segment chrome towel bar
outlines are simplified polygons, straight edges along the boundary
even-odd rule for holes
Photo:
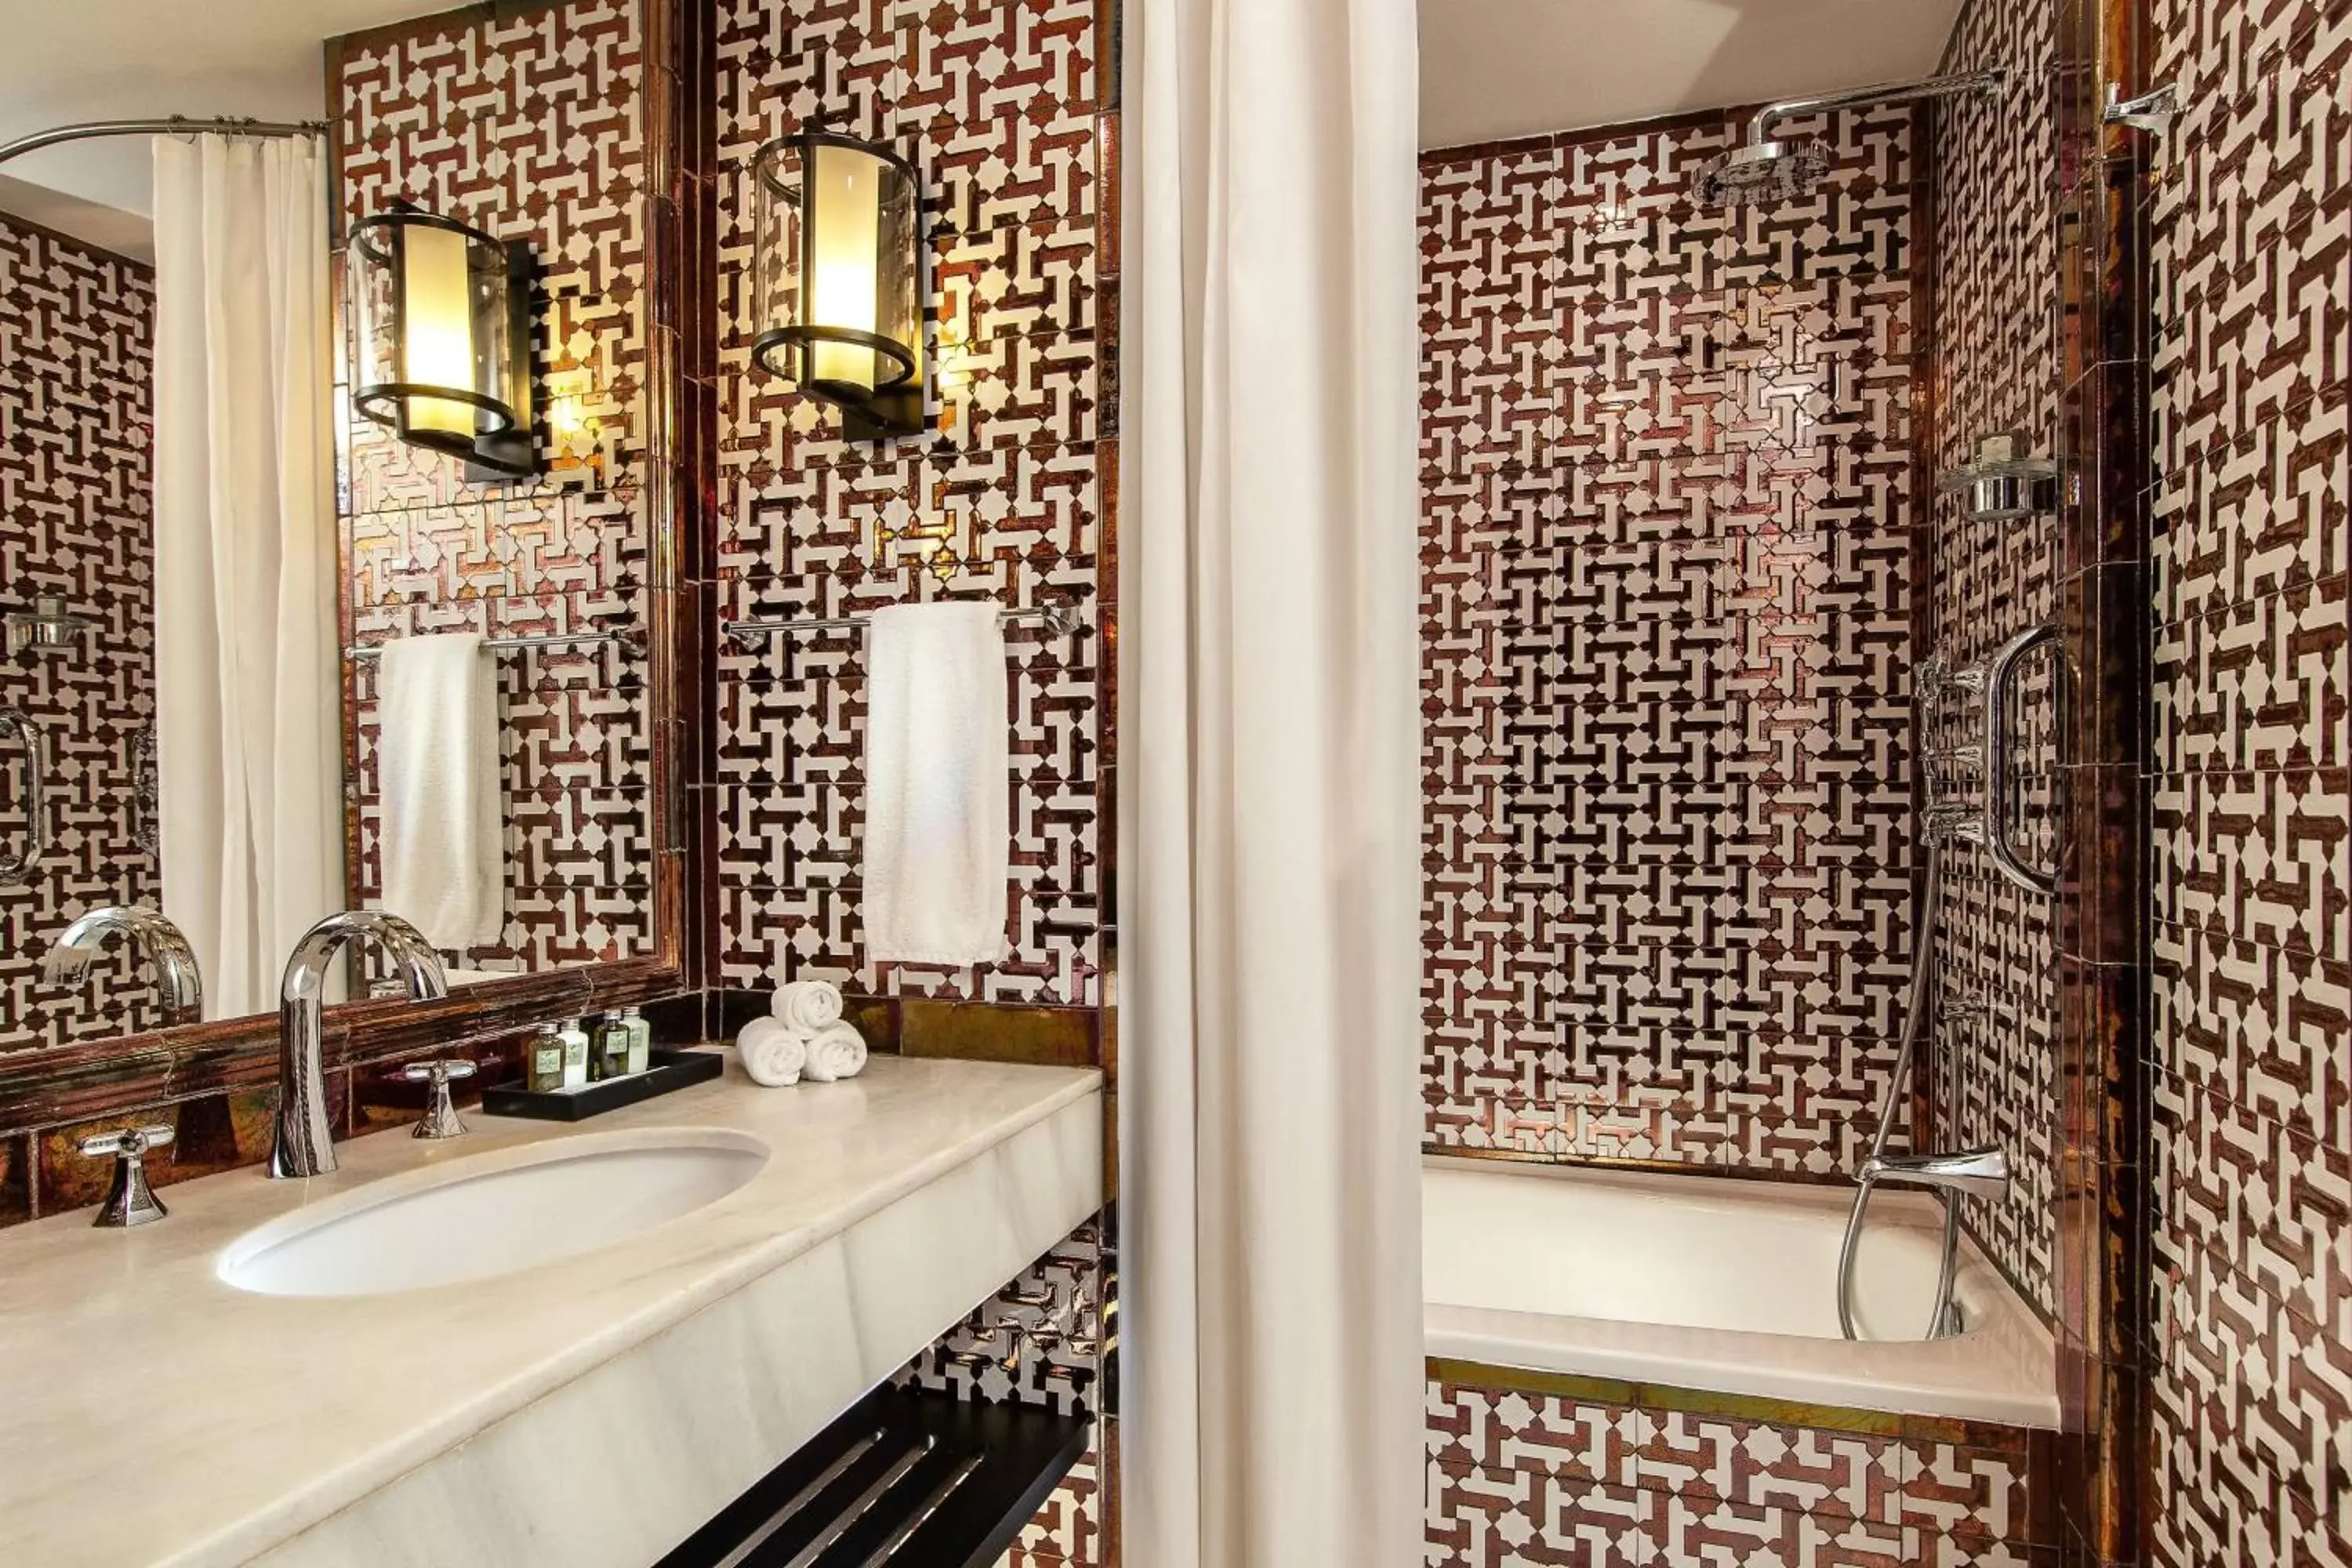
[[[866,613],[843,616],[777,619],[745,619],[722,622],[721,634],[747,649],[762,638],[782,633],[799,633],[863,629],[871,618]],[[1076,606],[1057,604],[1030,608],[1000,609],[997,618],[1002,626],[1035,625],[1053,636],[1068,636],[1081,626]]]
[[[485,650],[500,651],[525,648],[594,646],[615,643],[633,652],[640,649],[642,635],[634,628],[613,630],[486,637],[481,645]],[[381,656],[384,643],[356,644],[343,649],[345,657],[353,659],[373,659]]]

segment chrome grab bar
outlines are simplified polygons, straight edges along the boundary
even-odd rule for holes
[[[2058,875],[2027,865],[2012,842],[2010,830],[2013,809],[2011,761],[2011,741],[2009,707],[2016,668],[2027,652],[2061,636],[2057,624],[2047,621],[2019,633],[2001,645],[1987,662],[1984,681],[1984,808],[1982,841],[1997,869],[2016,886],[2047,896],[2056,893]]]
[[[23,742],[25,775],[21,802],[26,822],[26,845],[22,855],[0,856],[0,886],[16,886],[28,880],[29,868],[50,848],[48,816],[46,801],[47,751],[41,731],[20,710],[0,707],[0,738],[14,737]]]

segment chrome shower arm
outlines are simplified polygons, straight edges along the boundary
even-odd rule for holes
[[[1775,101],[1759,110],[1748,125],[1748,142],[1759,145],[1771,139],[1771,128],[1779,121],[1810,113],[1886,103],[1947,98],[1995,89],[2004,80],[2004,73],[1999,68],[1911,80],[1869,85],[1844,90]]]

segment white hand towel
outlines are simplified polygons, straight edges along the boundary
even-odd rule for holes
[[[868,1052],[863,1037],[852,1025],[838,1022],[808,1037],[803,1072],[809,1081],[822,1083],[854,1078],[866,1068]]]
[[[496,671],[475,633],[397,638],[383,645],[379,665],[377,763],[382,801],[381,908],[415,924],[436,950],[461,951],[499,942],[505,923],[505,868]]]
[[[866,959],[960,965],[993,962],[1006,952],[1010,774],[1007,672],[1002,632],[993,603],[960,601],[885,607],[872,614],[867,637],[867,726],[863,903]]]
[[[812,1034],[841,1019],[844,1008],[843,997],[837,987],[825,981],[799,981],[786,984],[772,994],[772,1014],[801,1032]]]
[[[808,1055],[807,1037],[773,1016],[754,1018],[743,1026],[735,1044],[747,1074],[761,1086],[779,1087],[799,1083]]]

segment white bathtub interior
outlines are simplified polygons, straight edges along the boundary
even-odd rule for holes
[[[1836,1262],[1851,1188],[1433,1156],[1424,1162],[1424,1286],[1429,1353],[1509,1365],[1911,1413],[2055,1425],[2054,1354],[2046,1329],[1965,1238],[1956,1291],[1965,1330],[1943,1340],[1924,1340],[1940,1264],[1940,1208],[1925,1194],[1888,1193],[1874,1198],[1856,1270],[1857,1318],[1864,1343],[1842,1339],[1835,1307]]]

